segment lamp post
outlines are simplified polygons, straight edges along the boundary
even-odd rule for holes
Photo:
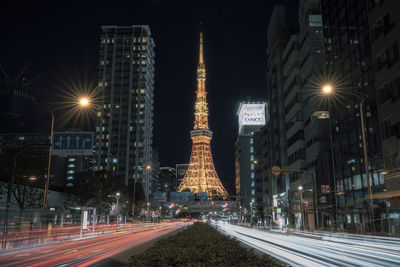
[[[302,200],[303,186],[299,185],[301,186],[298,186],[298,189],[300,193],[300,205],[301,217],[300,215],[301,219],[301,227],[303,231],[304,229],[304,220],[303,215]]]
[[[149,212],[150,204],[151,203],[147,202],[147,220],[149,223],[149,219],[150,217],[149,214],[150,216]]]
[[[117,224],[118,226],[119,218],[119,200],[120,194],[118,191],[116,194],[117,204],[116,208],[117,218]]]
[[[47,175],[45,183],[44,194],[44,203],[43,207],[44,219],[46,223],[47,221],[47,210],[48,198],[48,194],[50,178],[51,159],[52,155],[53,136],[54,130],[54,115],[52,111],[48,111],[51,115],[51,120],[50,139],[49,149],[48,162]]]
[[[368,159],[366,143],[365,129],[364,114],[364,102],[366,101],[367,97],[363,97],[359,95],[355,94],[352,95],[356,96],[360,101],[359,105],[360,115],[360,120],[362,137],[363,149],[363,156],[364,166],[365,176],[367,180],[368,193],[370,202],[370,219],[372,226],[373,231],[375,232],[375,224],[373,212],[373,207],[372,188],[370,179],[369,175],[368,164]],[[332,94],[334,90],[332,86],[330,85],[326,85],[322,87],[322,95],[328,95]],[[336,195],[336,189],[335,191],[335,197]]]
[[[337,192],[336,173],[336,169],[334,155],[333,143],[332,126],[331,113],[329,110],[328,113],[329,125],[330,145],[331,154],[332,168],[332,173],[334,186],[333,190],[335,202],[335,210],[333,218],[335,223],[336,228],[337,220],[338,203],[337,198]],[[326,84],[322,86],[322,95],[326,95],[331,94],[333,89],[331,84]]]

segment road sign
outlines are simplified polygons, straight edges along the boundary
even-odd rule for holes
[[[281,172],[281,170],[279,166],[273,166],[271,169],[272,174],[276,176],[280,174]]]
[[[167,192],[153,192],[153,202],[167,202]]]
[[[53,155],[67,156],[68,155],[80,155],[89,156],[93,154],[93,132],[55,132],[53,138],[53,142],[52,151]]]
[[[292,172],[289,166],[284,166],[281,168],[281,172],[285,175],[288,175]]]
[[[208,193],[206,192],[199,192],[199,196],[200,202],[207,202],[208,200]]]
[[[170,201],[173,202],[189,202],[194,201],[194,193],[192,192],[170,192]]]

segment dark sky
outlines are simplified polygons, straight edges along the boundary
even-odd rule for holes
[[[273,6],[277,3],[288,4],[289,19],[296,20],[298,1],[249,0],[245,1],[229,0],[191,0],[175,1],[171,0],[129,1],[48,1],[1,1],[0,6],[2,13],[0,17],[0,63],[7,72],[17,74],[29,60],[30,65],[25,74],[30,78],[39,76],[32,89],[41,102],[55,102],[66,101],[74,84],[89,90],[97,84],[97,68],[100,25],[124,25],[149,24],[156,46],[154,128],[154,147],[159,151],[159,158],[162,166],[173,166],[177,163],[187,163],[190,157],[191,143],[189,132],[193,126],[194,93],[196,88],[196,71],[199,22],[203,22],[204,26],[208,100],[210,113],[209,122],[214,135],[212,145],[215,166],[224,185],[231,191],[234,187],[234,143],[237,133],[237,119],[236,112],[240,101],[246,100],[249,95],[253,100],[264,101],[266,96],[266,30]],[[84,125],[74,125],[73,120],[65,122],[62,110],[56,114],[56,128],[60,130],[70,127],[77,126],[91,130],[87,119]]]

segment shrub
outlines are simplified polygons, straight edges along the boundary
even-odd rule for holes
[[[252,250],[242,247],[239,242],[220,233],[207,224],[201,223],[195,223],[187,229],[173,236],[159,241],[151,248],[140,254],[131,257],[131,262],[126,266],[220,266],[279,266],[274,259],[266,255],[262,256],[257,255]]]

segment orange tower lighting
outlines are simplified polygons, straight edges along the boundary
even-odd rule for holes
[[[199,63],[197,67],[197,90],[196,92],[194,129],[190,132],[193,145],[190,159],[189,166],[181,183],[177,189],[178,192],[186,191],[190,191],[196,194],[203,192],[207,192],[209,196],[223,196],[228,197],[228,194],[221,182],[215,169],[212,156],[210,142],[212,138],[212,131],[209,130],[208,121],[208,105],[206,95],[207,94],[205,85],[206,75],[205,66],[203,56],[203,34],[200,32]]]

